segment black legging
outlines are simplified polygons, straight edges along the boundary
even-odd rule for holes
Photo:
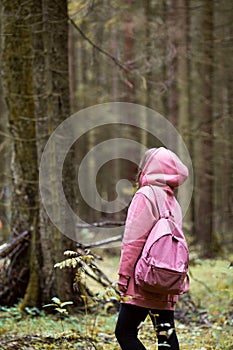
[[[138,327],[140,323],[144,321],[149,312],[149,314],[155,327],[157,337],[159,346],[159,350],[165,350],[169,349],[174,350],[179,350],[179,345],[174,326],[174,311],[168,310],[152,310],[134,305],[128,304],[121,304],[117,324],[116,323],[115,335],[120,345],[122,350],[147,350],[143,345],[138,338]]]

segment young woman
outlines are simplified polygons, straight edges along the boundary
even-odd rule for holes
[[[181,226],[182,224],[182,216],[181,209],[174,195],[174,188],[182,184],[188,176],[188,172],[187,168],[173,152],[162,147],[148,150],[140,163],[138,177],[139,188],[134,196],[129,208],[126,223],[124,235],[120,262],[118,286],[120,293],[124,296],[128,296],[125,302],[121,303],[115,334],[122,350],[141,350],[146,349],[138,338],[138,328],[140,324],[149,314],[154,325],[158,341],[158,346],[159,350],[179,350],[179,345],[174,324],[174,311],[175,305],[178,299],[178,295],[166,295],[148,292],[145,291],[135,284],[134,275],[134,269],[149,233],[159,217],[158,207],[170,211],[176,223]]]

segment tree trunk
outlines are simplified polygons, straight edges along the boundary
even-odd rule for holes
[[[132,5],[132,0],[128,0],[126,1],[127,5],[127,9],[125,12],[124,34],[124,57],[125,63],[129,68],[131,64],[132,64],[134,55],[133,52],[134,44],[133,29],[133,25],[131,15],[132,9],[133,3]],[[133,102],[134,92],[132,83],[130,81],[127,76],[125,83],[125,101],[128,102]]]
[[[33,67],[35,96],[35,108],[37,139],[37,155],[39,161],[47,138],[56,127],[65,119],[69,116],[69,91],[68,68],[68,34],[67,11],[67,4],[66,0],[61,0],[54,2],[50,0],[42,0],[41,4],[37,2],[34,8],[37,12],[37,16],[33,25],[33,50],[35,55],[35,59]],[[62,234],[58,230],[50,221],[41,203],[40,204],[40,235],[42,266],[42,275],[40,279],[40,284],[43,291],[42,296],[42,302],[46,303],[53,295],[58,294],[61,299],[72,298],[72,275],[66,272],[57,271],[53,269],[54,264],[63,258],[63,251],[68,248],[72,248],[73,243]],[[73,165],[73,149],[71,149],[65,162],[63,171],[64,177],[63,186],[67,199],[71,206],[73,205],[74,172]],[[54,166],[56,155],[51,148],[51,156],[50,173],[52,174],[54,183],[58,182]],[[54,206],[58,201],[55,187],[51,188]],[[55,209],[59,216],[59,207]],[[37,21],[39,16],[41,21]]]
[[[166,78],[168,90],[167,95],[167,117],[174,127],[177,127],[178,119],[178,100],[177,77],[178,73],[177,68],[177,38],[178,34],[177,21],[177,8],[178,4],[177,1],[167,0],[166,7],[167,7],[166,11],[167,19],[166,17],[167,35],[167,41],[166,43],[167,47],[166,68]],[[175,139],[168,135],[168,147],[172,149],[177,149],[177,143]]]
[[[28,24],[24,19],[27,15],[28,11],[28,7],[22,6],[20,1],[15,0],[11,2],[7,1],[3,1],[3,31],[8,34],[4,39],[3,46],[2,62],[4,90],[9,113],[9,132],[14,139],[13,146],[13,158],[11,162],[12,190],[12,208],[11,232],[15,235],[30,229],[32,238],[31,252],[33,253],[34,247],[35,237],[37,233],[38,217],[38,199],[37,188],[38,180],[37,163],[34,104],[33,95],[32,63],[30,30]],[[11,258],[11,285],[10,293],[3,285],[2,298],[10,304],[16,302],[17,298],[23,297],[28,283],[28,268],[30,257],[30,246],[26,246],[15,254]],[[35,268],[33,277],[35,288],[35,300],[38,295],[39,278],[36,266],[38,262],[35,260]],[[17,297],[14,293],[17,288]]]
[[[213,214],[213,137],[213,114],[212,107],[213,65],[213,3],[211,3],[207,0],[202,1],[203,8],[202,8],[200,28],[202,33],[201,44],[201,61],[199,64],[199,70],[201,82],[201,89],[198,94],[201,94],[200,101],[200,127],[199,131],[200,135],[200,162],[199,185],[199,203],[198,208],[197,237],[202,246],[204,256],[211,257],[213,253],[214,238],[213,233],[213,222],[212,218]]]
[[[232,215],[233,208],[232,207],[231,195],[233,191],[232,172],[232,162],[233,158],[232,141],[233,128],[232,123],[233,87],[232,73],[233,57],[233,48],[230,42],[233,30],[232,13],[232,6],[230,2],[226,1],[219,2],[214,3],[214,36],[215,40],[214,45],[215,67],[214,82],[214,95],[213,99],[214,111],[214,133],[215,137],[214,154],[214,167],[215,171],[214,182],[214,215],[213,220],[214,230],[225,247],[230,248],[230,244],[232,240],[232,226],[233,222]]]
[[[2,75],[0,75],[0,152],[1,156],[0,163],[0,244],[6,241],[9,237],[10,213],[9,203],[10,189],[10,165],[11,145],[11,141],[9,135],[7,135],[7,107],[3,97]],[[2,31],[2,20],[1,16],[2,10],[2,5],[0,2],[0,64],[1,66],[2,60],[2,44],[5,35]],[[0,67],[0,72],[2,69]]]
[[[189,28],[188,19],[188,0],[177,0],[177,35],[178,39],[177,46],[177,78],[178,100],[178,128],[188,148],[190,143],[190,134],[189,111],[189,72],[188,49],[188,32]]]
[[[189,33],[189,21],[188,0],[178,0],[177,3],[176,15],[177,37],[177,78],[176,85],[177,83],[178,101],[178,116],[177,127],[179,132],[183,139],[183,140],[190,153],[191,151],[191,145],[190,136],[191,132],[190,127],[190,93],[189,84],[190,80],[189,69],[189,57],[188,59],[189,51],[188,43]],[[186,182],[183,187],[183,191],[179,201],[182,208],[182,201],[186,202],[186,191],[190,191],[189,184],[190,183]],[[185,217],[185,222],[191,229],[193,219],[191,214],[192,210],[190,207]],[[182,160],[183,147],[178,143],[178,153]]]
[[[47,0],[37,1],[31,0],[27,2],[20,0],[14,0],[10,2],[6,0],[3,4],[3,23],[4,31],[14,35],[9,35],[4,39],[3,54],[3,65],[4,91],[9,111],[9,130],[14,140],[12,166],[12,231],[15,235],[26,230],[30,231],[30,242],[11,256],[10,272],[10,289],[5,285],[1,297],[1,303],[14,304],[19,297],[23,298],[21,307],[30,306],[38,306],[49,301],[54,295],[62,299],[72,299],[72,280],[69,274],[54,270],[53,265],[62,258],[64,249],[69,248],[70,242],[53,226],[44,210],[38,194],[38,169],[41,155],[47,139],[52,132],[69,114],[69,96],[67,52],[67,35],[66,0],[60,0],[55,2]],[[72,173],[67,167],[63,173],[71,189],[64,188],[68,198],[72,199],[72,184],[69,180]],[[52,159],[55,154],[50,154]]]
[[[75,52],[75,30],[73,26],[74,25],[69,24],[69,27],[68,32],[69,30],[68,39],[68,46],[69,66],[69,77],[70,85],[69,83],[70,89],[70,105],[71,113],[77,112],[76,111],[76,100],[75,96],[76,88],[76,77]]]

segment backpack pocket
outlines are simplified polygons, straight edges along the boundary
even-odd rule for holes
[[[145,264],[145,266],[137,266],[135,273],[135,280],[136,284],[140,286],[144,290],[150,292],[175,295],[182,294],[184,290],[186,273],[184,272],[179,272],[157,267],[152,265],[147,265],[145,261],[141,261],[140,265]],[[140,272],[143,271],[143,273]]]

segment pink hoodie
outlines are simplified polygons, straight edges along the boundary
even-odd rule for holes
[[[143,291],[140,287],[135,284],[134,277],[134,269],[135,265],[150,231],[158,219],[158,213],[155,198],[159,204],[160,211],[170,210],[177,224],[182,226],[182,216],[181,209],[174,195],[173,189],[183,183],[188,176],[188,172],[187,168],[175,154],[171,151],[162,147],[155,149],[152,152],[143,169],[139,181],[140,188],[135,194],[128,210],[121,254],[118,283],[127,286],[127,292],[123,295],[131,297],[124,302],[144,307],[156,309],[168,309],[173,310],[179,296],[158,294]]]

